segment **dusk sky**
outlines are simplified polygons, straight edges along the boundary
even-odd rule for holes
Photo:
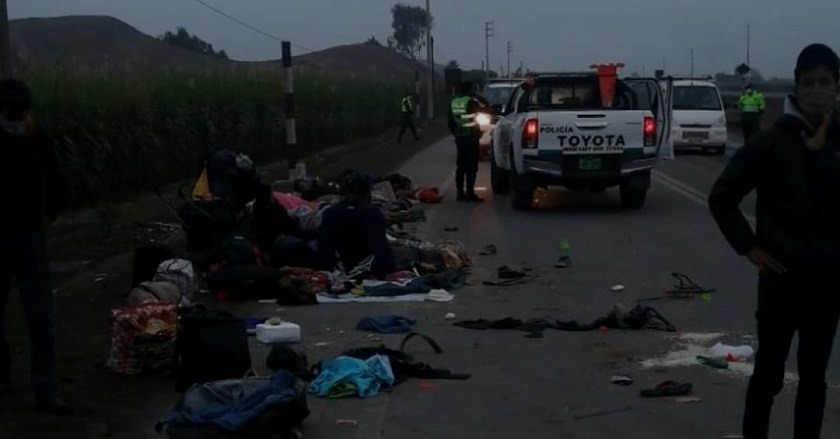
[[[787,1],[777,0],[593,0],[574,4],[553,0],[431,0],[437,61],[442,64],[454,58],[465,68],[480,68],[484,55],[484,21],[495,21],[495,33],[490,42],[491,67],[497,70],[506,60],[505,46],[509,39],[513,43],[512,66],[522,61],[531,70],[559,70],[584,69],[594,62],[625,62],[627,70],[652,75],[654,69],[665,67],[670,73],[687,74],[690,69],[690,49],[694,47],[696,75],[731,71],[746,58],[746,29],[748,22],[752,28],[752,65],[766,76],[790,77],[797,52],[810,42],[824,42],[836,48],[840,45],[840,28],[836,21],[840,13],[840,2],[836,0]],[[251,60],[280,58],[280,43],[244,27],[192,0],[8,0],[10,19],[70,15],[109,15],[120,19],[148,34],[157,35],[180,25],[228,53],[234,59]],[[209,4],[277,37],[290,40],[298,46],[317,50],[337,45],[362,42],[372,35],[384,42],[391,32],[390,0],[203,0]],[[424,0],[405,0],[404,4],[424,6]]]

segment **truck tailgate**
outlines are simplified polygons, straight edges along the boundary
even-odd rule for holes
[[[582,154],[620,154],[626,149],[644,148],[644,122],[648,112],[642,110],[632,111],[548,111],[537,112],[539,128],[538,147],[539,151],[554,152],[561,152],[565,155]]]

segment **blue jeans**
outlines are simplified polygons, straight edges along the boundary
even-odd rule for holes
[[[11,366],[10,350],[5,332],[5,315],[13,276],[18,279],[19,291],[24,310],[29,339],[30,361],[33,388],[37,398],[47,398],[55,395],[56,391],[53,302],[51,271],[46,249],[45,237],[40,230],[29,234],[9,235],[0,235],[0,379],[9,378]]]

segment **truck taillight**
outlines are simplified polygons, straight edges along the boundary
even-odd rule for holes
[[[644,146],[654,146],[656,143],[656,120],[652,117],[645,117],[644,120],[643,126],[644,142]]]
[[[522,138],[522,149],[533,149],[538,148],[538,119],[528,119],[524,127]]]

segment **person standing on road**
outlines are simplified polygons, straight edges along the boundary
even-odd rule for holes
[[[481,202],[484,200],[475,194],[475,185],[477,178],[480,148],[481,129],[475,118],[483,106],[480,99],[475,96],[473,83],[465,82],[461,84],[459,94],[452,99],[448,115],[448,125],[451,132],[454,136],[457,149],[456,172],[456,188],[458,201],[473,202]]]
[[[5,314],[13,276],[17,279],[28,331],[32,381],[36,398],[36,408],[40,411],[60,415],[68,415],[73,412],[68,405],[58,397],[56,386],[56,359],[54,344],[53,290],[44,232],[45,215],[50,222],[55,219],[59,211],[60,182],[52,143],[38,134],[30,112],[32,100],[28,87],[20,80],[4,79],[0,82],[0,142],[4,156],[0,164],[0,258],[0,396],[12,393],[10,348],[5,332]]]
[[[795,408],[795,439],[820,438],[826,395],[825,375],[840,315],[840,277],[835,273],[840,265],[840,174],[840,125],[836,116],[836,100],[840,86],[840,60],[833,50],[823,44],[813,44],[802,50],[795,66],[795,93],[785,101],[785,113],[771,128],[751,138],[733,157],[713,187],[709,199],[710,209],[723,234],[737,253],[746,256],[759,270],[757,318],[759,343],[754,371],[748,386],[743,423],[743,434],[746,439],[767,439],[769,421],[774,398],[783,388],[785,366],[794,333],[799,333],[798,367],[799,382]],[[757,190],[757,231],[753,231],[739,208],[742,199],[753,190]]]
[[[412,95],[410,91],[407,89],[401,101],[401,121],[402,119],[401,128],[398,137],[398,142],[400,142],[407,129],[410,129],[416,142],[421,139],[418,136],[414,122],[414,105]]]
[[[741,112],[741,124],[745,143],[750,140],[753,136],[759,132],[761,123],[761,118],[765,109],[765,100],[763,95],[760,91],[756,90],[753,84],[747,84],[743,93],[739,100],[738,107]]]

